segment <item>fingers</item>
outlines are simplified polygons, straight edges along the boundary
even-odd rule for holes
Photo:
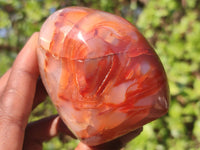
[[[0,83],[4,78],[5,80],[3,83],[5,87],[4,88],[0,98],[0,149],[21,149],[22,147],[24,131],[28,120],[28,117],[31,111],[34,97],[37,80],[39,74],[36,53],[38,35],[36,32],[29,40],[24,47],[17,57],[12,67],[12,70],[7,73],[2,77]],[[7,84],[6,82],[7,79]]]
[[[55,115],[29,124],[26,129],[25,138],[23,148],[23,150],[42,150],[42,142],[47,141],[56,136],[60,134],[60,133],[74,137],[74,136],[69,129],[68,129],[60,118],[59,116]],[[112,141],[96,146],[90,147],[80,142],[76,149],[77,150],[119,150],[127,144],[127,142],[128,142],[133,139],[137,136],[142,132],[142,128],[140,128],[130,133]]]
[[[37,79],[39,75],[37,60],[36,53],[36,48],[37,44],[38,34],[34,34],[27,43],[17,57],[12,67],[8,81],[3,94],[1,96],[0,102],[1,110],[7,114],[12,115],[14,119],[15,118],[22,120],[27,120],[31,110],[36,87]]]
[[[41,78],[38,78],[36,89],[36,91],[33,104],[32,109],[33,109],[39,104],[43,101],[44,101],[47,96],[47,93],[45,88],[41,80]]]
[[[42,150],[42,142],[47,141],[61,133],[64,133],[62,134],[73,136],[73,135],[69,129],[68,129],[60,118],[60,117],[56,115],[57,116],[53,116],[34,122],[29,124],[26,129],[23,150]]]
[[[128,134],[121,137],[120,140],[122,144],[122,146],[124,146],[129,142],[136,137],[143,131],[143,127],[141,127],[129,133]]]
[[[0,98],[7,84],[8,79],[10,75],[11,69],[9,69],[0,79],[0,86],[1,84],[0,89]]]
[[[41,80],[41,78],[38,78],[36,89],[35,95],[32,108],[33,109],[39,104],[43,101],[44,101],[47,96],[47,93],[45,88]],[[0,98],[3,93],[7,84],[8,79],[10,75],[10,73],[12,69],[11,67],[0,79]]]
[[[80,142],[76,148],[75,150],[92,150],[92,148],[81,142]]]
[[[77,150],[119,150],[124,147],[127,143],[136,137],[142,132],[143,128],[141,128],[143,127],[139,128],[129,133],[114,140],[100,145],[90,147],[90,146],[85,145],[85,144],[80,142],[76,149]]]

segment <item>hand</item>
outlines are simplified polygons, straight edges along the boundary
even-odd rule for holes
[[[38,37],[38,33],[34,33],[21,51],[17,57],[13,65],[0,79],[0,144],[0,149],[7,150],[18,150],[22,149],[27,150],[42,150],[42,142],[46,141],[56,136],[60,133],[63,133],[74,137],[68,128],[63,123],[59,116],[52,116],[43,119],[36,122],[31,123],[27,125],[29,116],[32,110],[46,98],[47,94],[40,79],[38,81],[39,73],[36,52],[37,43]],[[111,150],[115,150],[119,149],[125,145],[129,141],[133,138],[140,134],[142,128],[134,131],[113,141],[94,147],[90,147],[82,143],[77,146],[76,150],[104,150],[108,149]]]
[[[42,149],[42,142],[51,138],[55,136],[60,132],[64,132],[67,134],[71,134],[69,130],[66,127],[66,131],[62,131],[65,127],[61,120],[58,116],[52,116],[36,122],[32,123],[27,126],[28,118],[32,110],[40,103],[44,100],[47,95],[43,86],[42,81],[38,80],[39,74],[36,52],[37,41],[38,37],[38,33],[35,33],[30,39],[21,51],[17,57],[13,65],[0,79],[0,150],[16,150],[25,149],[32,150],[30,149],[38,150]]]

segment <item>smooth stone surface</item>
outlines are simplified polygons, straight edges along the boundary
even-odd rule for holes
[[[162,65],[158,57],[155,52],[143,36],[132,24],[120,17],[105,12],[81,7],[69,7],[58,11],[51,15],[44,23],[40,31],[38,50],[38,59],[41,76],[48,93],[57,109],[64,122],[79,139],[89,145],[97,145],[109,141],[136,129],[166,114],[169,106],[169,90],[166,75]]]

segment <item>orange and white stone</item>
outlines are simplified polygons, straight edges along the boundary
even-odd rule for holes
[[[162,116],[167,112],[169,105],[169,90],[166,75],[162,65],[156,53],[143,36],[132,24],[120,17],[109,13],[82,7],[69,7],[56,12],[49,17],[43,25],[40,31],[38,51],[38,59],[41,76],[48,93],[57,109],[64,122],[79,139],[89,145],[97,145],[114,139],[138,128],[149,122]]]

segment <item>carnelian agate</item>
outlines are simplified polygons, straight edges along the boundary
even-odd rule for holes
[[[47,90],[60,115],[65,123],[78,138],[89,145],[97,145],[109,141],[136,129],[151,121],[160,117],[168,111],[169,101],[168,85],[165,72],[161,63],[157,55],[139,31],[131,24],[122,18],[102,11],[79,7],[70,7],[58,11],[51,15],[45,22],[40,31],[38,53],[39,66],[42,79]]]

